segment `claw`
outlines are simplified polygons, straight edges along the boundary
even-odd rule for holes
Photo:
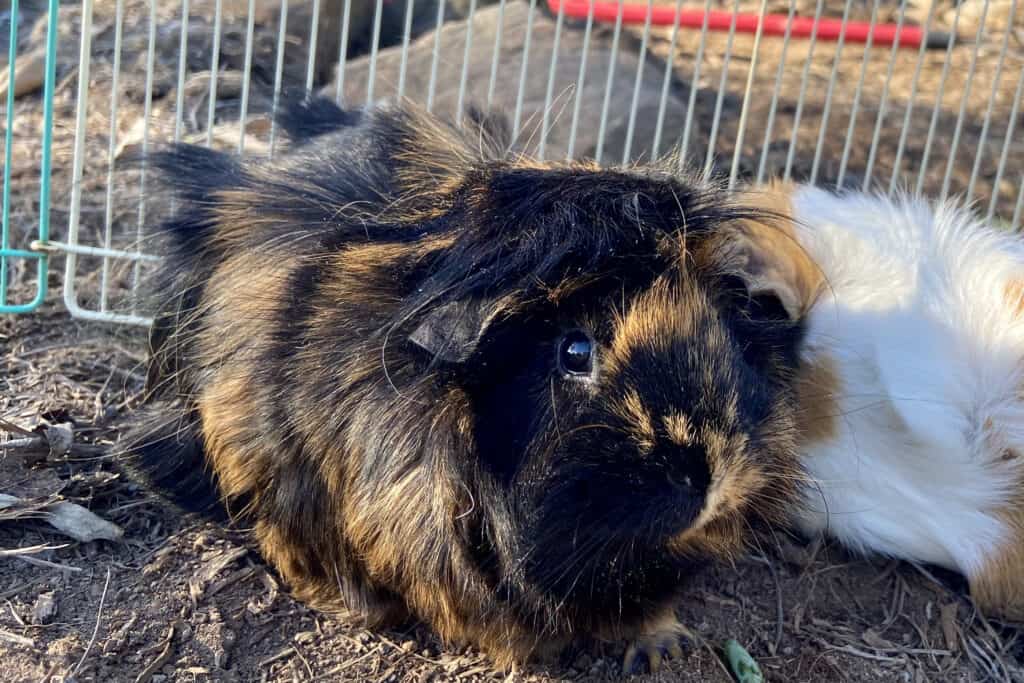
[[[658,672],[667,659],[680,659],[683,655],[681,639],[689,635],[689,631],[673,618],[667,622],[662,622],[651,630],[641,635],[628,645],[623,660],[622,668],[625,675],[632,675],[643,673],[646,664],[646,669],[652,673]]]

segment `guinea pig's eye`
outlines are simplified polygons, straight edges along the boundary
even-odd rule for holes
[[[588,376],[593,372],[594,342],[587,334],[579,330],[575,330],[564,335],[558,344],[558,361],[560,369],[567,375],[574,376]]]

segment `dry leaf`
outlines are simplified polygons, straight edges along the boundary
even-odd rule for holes
[[[87,542],[101,539],[115,541],[123,539],[123,530],[117,525],[103,519],[80,505],[64,501],[48,502],[37,509],[40,514],[36,515],[64,534],[81,542]],[[32,505],[32,501],[27,501],[10,495],[0,494],[0,510],[22,504]]]

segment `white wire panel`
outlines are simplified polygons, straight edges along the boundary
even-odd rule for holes
[[[66,233],[55,232],[53,248],[67,253],[64,298],[74,316],[145,325],[149,316],[142,298],[149,260],[145,238],[157,217],[174,208],[157,192],[144,164],[129,166],[126,161],[170,140],[185,140],[251,156],[272,155],[283,145],[272,115],[294,93],[312,89],[350,108],[383,101],[410,100],[458,122],[468,104],[505,112],[517,133],[516,148],[543,159],[594,158],[609,166],[676,154],[679,166],[719,173],[733,185],[777,177],[886,192],[907,188],[929,196],[966,195],[989,217],[1016,226],[1023,214],[1020,170],[1024,165],[1020,101],[1024,93],[1024,56],[1012,30],[1019,27],[1017,0],[965,0],[959,4],[844,0],[550,0],[296,0],[191,0],[176,3],[151,0],[92,0],[70,9],[81,54],[76,77],[65,82],[73,117],[68,127],[71,179]],[[929,29],[927,46],[910,33],[894,43],[891,31]]]

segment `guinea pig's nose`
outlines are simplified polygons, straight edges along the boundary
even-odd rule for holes
[[[693,478],[690,474],[674,475],[673,473],[669,473],[667,477],[669,484],[675,488],[694,493],[698,492],[693,482]]]
[[[710,470],[704,450],[694,445],[681,447],[670,442],[661,442],[658,447],[658,458],[665,468],[664,475],[667,482],[674,490],[686,495],[702,495],[710,483]]]

